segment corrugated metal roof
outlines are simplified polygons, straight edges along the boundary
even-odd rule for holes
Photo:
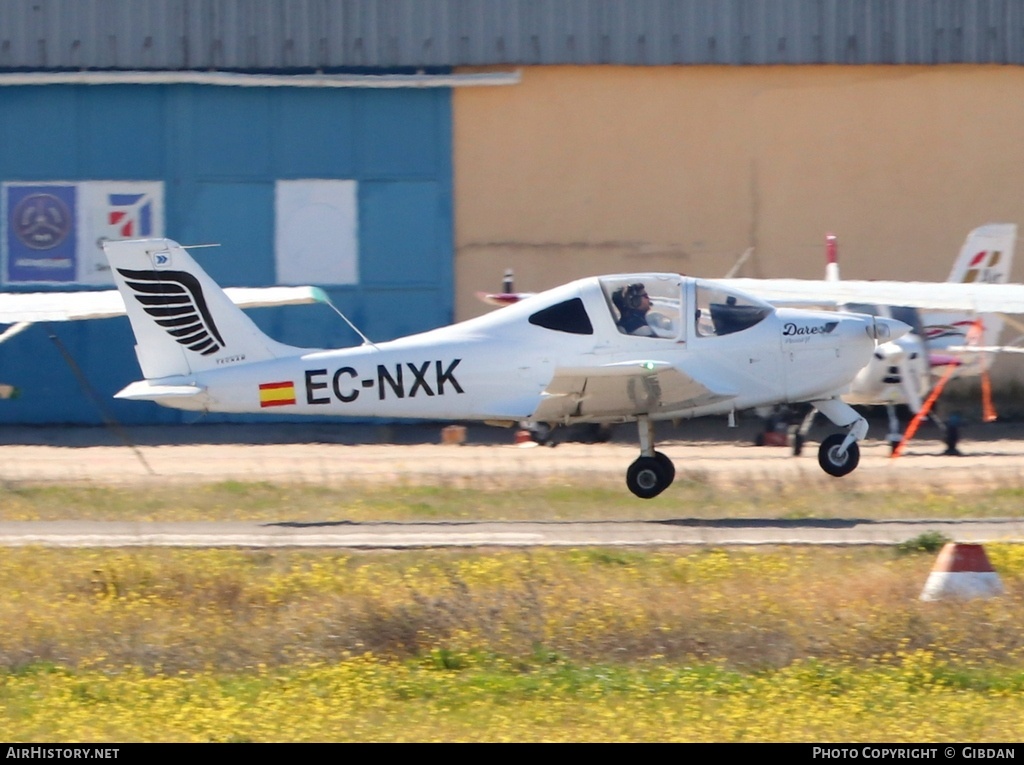
[[[605,64],[648,65],[697,64],[763,65],[774,64],[859,64],[1024,63],[1024,4],[1019,0],[139,0],[3,0],[0,4],[0,69],[201,69],[267,71],[444,67],[486,65]]]

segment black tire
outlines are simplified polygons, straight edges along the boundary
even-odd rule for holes
[[[656,451],[654,453],[654,458],[660,462],[665,472],[667,481],[666,488],[673,483],[676,473],[675,466],[671,459],[666,455],[660,452]]]
[[[627,487],[638,497],[645,499],[653,498],[662,492],[670,483],[666,474],[663,462],[653,457],[640,457],[629,466],[626,476]]]
[[[533,441],[540,445],[553,445],[551,439],[553,428],[545,423],[533,423],[529,429]]]
[[[818,453],[819,464],[824,471],[833,477],[842,477],[853,471],[859,463],[859,445],[855,442],[851,443],[844,456],[840,458],[837,453],[845,438],[845,434],[832,434],[821,442]]]

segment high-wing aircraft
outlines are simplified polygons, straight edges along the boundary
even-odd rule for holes
[[[334,350],[306,349],[281,344],[264,335],[179,244],[165,238],[107,242],[103,245],[137,340],[136,351],[144,379],[127,386],[115,396],[189,410],[243,413],[276,412],[296,414],[482,421],[510,425],[523,421],[569,424],[577,422],[638,422],[640,456],[627,469],[626,486],[640,498],[656,497],[673,481],[675,470],[670,458],[655,449],[653,423],[788,402],[810,402],[844,432],[828,436],[819,449],[819,465],[831,475],[842,476],[856,468],[867,421],[838,397],[881,341],[891,340],[910,329],[899,321],[865,315],[777,308],[740,290],[677,274],[624,274],[581,279],[538,294],[503,309],[467,321],[394,340]]]
[[[826,269],[824,281],[792,279],[718,279],[719,283],[735,286],[780,306],[825,308],[895,318],[911,326],[914,330],[892,341],[879,344],[868,363],[858,372],[842,399],[854,405],[886,406],[889,420],[888,440],[894,447],[902,438],[895,406],[904,403],[912,412],[918,412],[929,389],[950,365],[956,366],[956,377],[968,377],[986,373],[998,351],[1024,352],[1024,348],[997,345],[1005,320],[1015,323],[956,285],[1003,284],[1009,280],[1017,232],[1016,224],[986,224],[968,233],[945,284],[939,291],[934,283],[876,282],[840,282],[836,236],[826,236]],[[533,294],[515,291],[512,271],[508,270],[500,293],[477,293],[478,298],[491,305],[506,307]],[[799,453],[814,416],[813,408],[798,430],[793,440],[794,452]],[[968,344],[967,335],[980,322],[980,332]],[[751,253],[746,251],[737,265]]]
[[[1016,224],[987,224],[969,232],[945,283],[898,282],[844,282],[839,279],[835,236],[828,235],[826,275],[825,281],[788,279],[724,279],[724,283],[746,289],[777,305],[825,307],[897,318],[913,327],[913,331],[895,340],[880,344],[869,363],[857,374],[843,400],[854,405],[885,405],[889,420],[888,439],[894,448],[902,439],[895,407],[903,403],[916,414],[933,383],[952,365],[958,378],[986,374],[998,350],[1015,350],[996,345],[1004,324],[1004,313],[1014,313],[1020,309],[1015,295],[1024,288],[1008,284],[1017,233]],[[813,417],[813,409],[794,435],[794,451],[798,454]],[[976,285],[1006,285],[1003,291],[976,291]]]
[[[870,362],[857,374],[843,400],[850,404],[886,407],[889,423],[888,441],[894,447],[903,439],[895,406],[904,404],[914,413],[919,412],[930,388],[951,366],[956,377],[984,375],[990,368],[1004,321],[998,313],[940,312],[899,305],[887,305],[874,302],[872,294],[865,292],[858,301],[843,304],[822,298],[796,303],[897,318],[913,327],[913,331],[893,341],[879,344]],[[1018,226],[1011,224],[987,224],[969,232],[947,278],[949,284],[1006,283],[1010,277]],[[840,281],[836,237],[830,233],[826,238],[826,282]],[[799,453],[814,416],[812,409],[794,434],[793,451]],[[760,289],[771,290],[774,280],[762,280]],[[968,345],[968,334],[973,335]]]

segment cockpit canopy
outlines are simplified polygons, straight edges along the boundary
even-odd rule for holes
[[[692,315],[695,319],[695,333],[698,337],[721,336],[740,332],[757,324],[774,311],[773,306],[759,299],[721,286],[716,283],[699,280],[694,281],[694,305],[687,311],[686,280],[679,276],[656,274],[605,276],[600,281],[609,309],[620,332],[630,335],[679,339],[686,336],[684,321]]]
[[[701,336],[722,336],[742,331],[759,323],[774,310],[770,304],[748,295],[723,288],[715,283],[698,281],[696,285],[696,304],[695,308],[696,324],[696,335]]]
[[[682,280],[679,276],[646,274],[637,276],[611,276],[601,278],[601,285],[617,327],[624,334],[653,337],[677,338],[683,330],[682,320]]]

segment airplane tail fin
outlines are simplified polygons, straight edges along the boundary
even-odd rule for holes
[[[104,242],[103,247],[122,298],[136,338],[136,353],[145,379],[156,379],[217,368],[228,362],[240,361],[253,362],[300,354],[305,350],[279,343],[266,336],[203,270],[180,244],[168,239],[156,238]]]
[[[973,230],[969,233],[951,270],[947,281],[955,283],[973,283],[977,282],[998,283],[1005,283],[1009,281],[1017,232],[1017,224],[987,224]]]
[[[951,270],[947,281],[958,283],[1005,283],[1009,281],[1017,234],[1017,224],[987,224],[970,231]],[[991,313],[944,313],[928,313],[926,329],[929,347],[939,355],[932,360],[941,366],[943,349],[964,344],[969,330],[980,317],[982,329],[975,341],[980,346],[997,346],[1004,324],[1002,317]],[[994,354],[973,354],[971,359],[951,359],[952,363],[975,367],[975,372],[987,370],[994,360]]]

